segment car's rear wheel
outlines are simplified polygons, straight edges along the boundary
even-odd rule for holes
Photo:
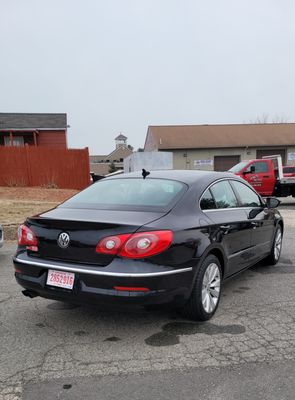
[[[280,258],[282,247],[282,241],[283,237],[282,233],[282,229],[280,225],[278,225],[275,232],[274,238],[270,255],[268,256],[266,260],[268,264],[273,265],[277,264]]]
[[[183,308],[184,315],[190,319],[203,321],[208,320],[213,316],[217,309],[219,303],[221,291],[221,283],[222,275],[220,263],[217,257],[213,255],[208,255],[202,263],[198,271],[190,298]]]

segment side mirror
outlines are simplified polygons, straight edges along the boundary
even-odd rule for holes
[[[255,173],[255,167],[256,166],[252,165],[250,166],[250,170],[245,170],[243,173],[244,175],[252,173]]]
[[[279,206],[281,202],[281,201],[274,197],[268,197],[264,200],[266,200],[266,204],[267,208],[275,208]]]

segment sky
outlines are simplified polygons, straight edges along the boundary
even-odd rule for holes
[[[66,0],[0,0],[0,112],[24,112],[67,113],[69,127],[68,134],[68,146],[74,148],[89,147],[90,154],[108,154],[113,150],[115,137],[121,132],[128,137],[128,142],[136,150],[144,145],[148,125],[218,124],[245,123],[266,117],[270,121],[295,122],[295,0]]]

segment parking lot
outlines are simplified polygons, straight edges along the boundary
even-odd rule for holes
[[[273,267],[262,264],[255,266],[226,283],[224,287],[220,307],[211,322],[197,323],[183,319],[175,310],[166,309],[142,310],[108,310],[74,306],[39,298],[31,299],[24,297],[14,279],[11,259],[16,245],[8,242],[0,252],[0,399],[79,399],[146,398],[173,398],[232,399],[241,398],[294,399],[293,373],[295,364],[295,252],[294,248],[295,226],[295,203],[290,201],[280,207],[285,220],[285,231],[283,251],[279,264]]]

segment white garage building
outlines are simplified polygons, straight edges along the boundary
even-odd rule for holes
[[[223,171],[227,170],[242,160],[248,160],[258,158],[268,155],[281,154],[283,161],[283,165],[295,165],[295,123],[269,123],[265,124],[245,124],[223,125],[200,125],[166,126],[149,126],[146,137],[144,151],[169,151],[173,153],[173,169],[197,169]]]

